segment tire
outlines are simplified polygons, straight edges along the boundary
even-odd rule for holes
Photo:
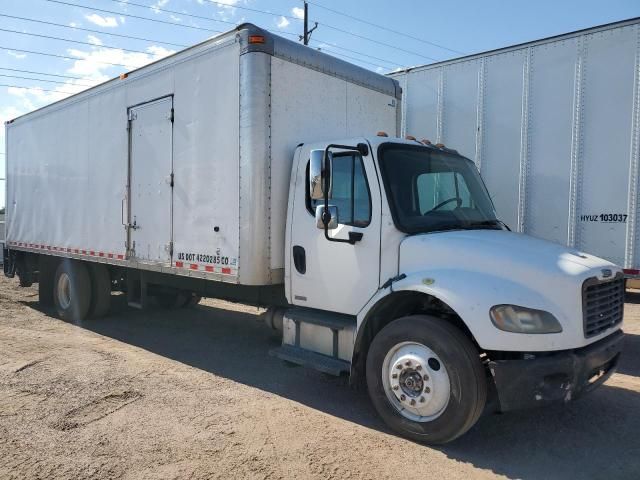
[[[54,260],[41,255],[39,259],[38,285],[39,299],[39,304],[44,307],[54,307],[54,280],[57,263],[58,262]]]
[[[105,265],[92,262],[89,266],[89,271],[91,279],[91,304],[89,309],[88,318],[101,318],[105,316],[109,313],[111,304],[111,279],[109,271]]]
[[[59,317],[66,321],[79,322],[87,318],[91,304],[91,278],[87,266],[82,262],[66,259],[59,264],[55,274],[53,287],[54,295],[54,301]]]
[[[438,318],[424,315],[415,315],[394,320],[380,331],[372,341],[366,363],[367,386],[371,400],[378,413],[389,427],[403,436],[422,443],[443,444],[451,441],[468,431],[478,420],[486,403],[487,391],[487,378],[476,347],[458,328]]]

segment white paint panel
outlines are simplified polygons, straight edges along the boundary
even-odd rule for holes
[[[475,160],[476,146],[478,80],[479,61],[471,61],[452,65],[444,71],[443,130],[442,143],[457,150],[466,157]]]
[[[630,123],[632,118],[634,69],[637,44],[637,31],[634,26],[587,35],[586,42],[585,74],[583,89],[584,95],[582,139],[580,162],[581,168],[579,190],[577,247],[593,254],[603,256],[618,264],[623,264],[626,238],[626,226],[623,222],[584,221],[583,215],[627,214],[627,196],[630,150]]]
[[[218,250],[232,262],[238,255],[238,84],[239,46],[227,39],[225,43],[204,45],[183,52],[170,59],[132,73],[124,80],[110,82],[95,89],[18,119],[8,126],[7,144],[9,176],[11,180],[8,185],[9,237],[12,241],[90,252],[125,256],[126,240],[122,217],[127,181],[128,147],[127,108],[170,94],[174,95],[175,118],[174,133],[175,165],[174,216],[175,252],[215,256]],[[210,263],[199,261],[197,255],[191,262],[202,268]]]
[[[174,258],[178,260],[178,254],[213,255],[229,258],[229,267],[236,267],[239,254],[239,183],[238,179],[239,163],[239,46],[215,50],[207,55],[195,59],[175,73],[174,80],[177,91],[190,94],[175,96],[174,151]],[[198,257],[186,262],[207,266],[211,263],[198,262]]]
[[[525,214],[525,233],[564,244],[567,242],[571,155],[575,65],[578,55],[578,43],[576,39],[533,47],[530,70],[529,117],[529,152]]]
[[[130,230],[130,249],[137,260],[169,264],[171,260],[170,246],[171,238],[172,191],[171,184],[172,160],[172,97],[165,98],[135,107],[130,110],[131,123],[130,138],[130,189],[129,204],[132,226]]]
[[[330,75],[273,57],[272,61],[271,78],[272,95],[271,114],[271,263],[272,269],[284,268],[285,224],[292,162],[296,146],[301,143],[319,142],[338,138],[375,135],[376,131],[383,130],[391,134],[396,130],[396,102],[394,98],[348,82]],[[307,92],[322,92],[322,95],[312,95]]]
[[[522,96],[524,53],[520,51],[487,58],[485,84],[483,150],[481,172],[494,203],[499,218],[515,229],[518,217],[520,140],[522,113]]]
[[[414,136],[419,139],[425,138],[430,140],[435,143],[437,135],[438,94],[439,82],[439,69],[411,72],[407,80],[406,91],[402,93],[406,96],[407,109],[404,114],[406,123],[406,134]]]

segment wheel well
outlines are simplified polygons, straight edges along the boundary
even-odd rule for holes
[[[354,349],[351,376],[351,383],[362,384],[365,380],[366,359],[370,345],[377,333],[394,320],[405,316],[421,314],[436,316],[451,323],[461,330],[475,345],[479,347],[471,332],[457,313],[450,307],[439,299],[431,295],[413,291],[393,292],[378,302],[367,315],[358,331]]]

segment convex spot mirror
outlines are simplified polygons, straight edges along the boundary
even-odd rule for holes
[[[328,214],[330,218],[326,219],[324,217],[325,208],[324,205],[319,205],[316,207],[315,214],[317,228],[324,230],[325,226],[325,220],[327,220],[327,229],[330,230],[336,229],[338,226],[338,207],[336,206],[329,205],[328,210]]]
[[[320,200],[324,199],[325,189],[328,197],[331,197],[331,182],[332,160],[332,153],[327,151],[327,161],[325,162],[325,150],[312,150],[310,153],[309,180],[309,186],[310,198],[313,200]]]

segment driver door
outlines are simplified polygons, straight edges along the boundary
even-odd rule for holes
[[[332,194],[328,204],[338,207],[338,228],[329,231],[329,238],[348,239],[350,231],[363,233],[362,239],[354,244],[333,242],[326,239],[324,230],[317,227],[314,208],[324,202],[310,200],[308,184],[310,147],[299,149],[298,167],[295,184],[295,198],[291,220],[290,265],[290,303],[295,305],[355,315],[379,289],[381,208],[380,191],[372,156],[363,156],[356,152],[334,152],[332,176]]]

